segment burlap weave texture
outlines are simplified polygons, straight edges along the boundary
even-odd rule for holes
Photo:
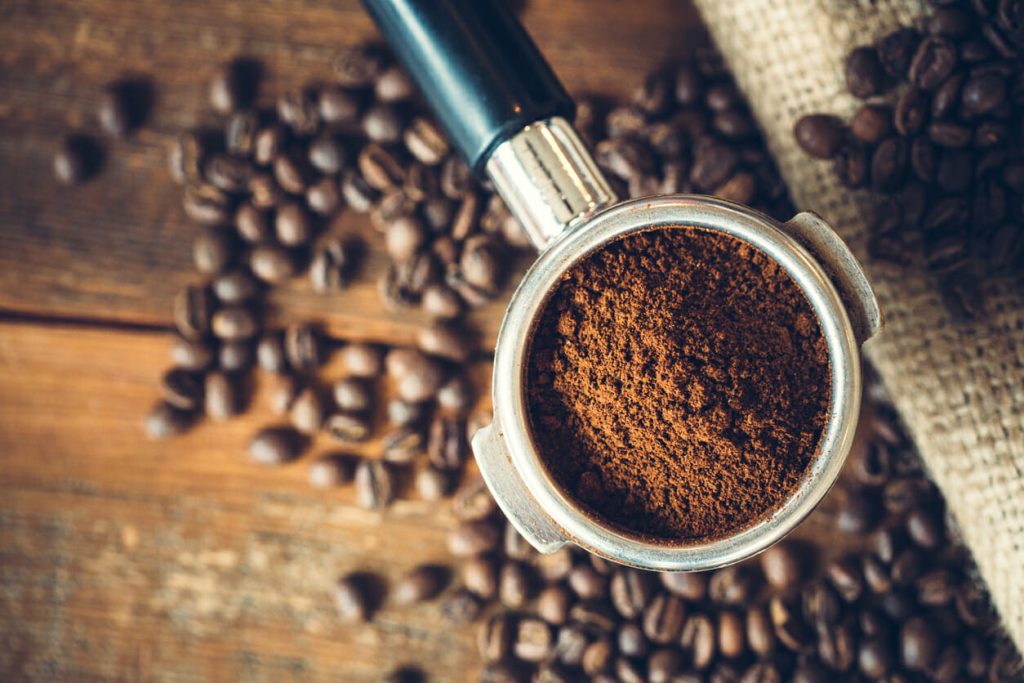
[[[871,43],[900,24],[912,24],[927,12],[924,2],[906,0],[696,0],[713,37],[750,102],[799,209],[814,210],[834,225],[864,262],[886,318],[886,329],[864,349],[879,371],[930,470],[945,495],[1009,631],[1019,647],[1024,646],[1024,302],[1022,281],[985,284],[986,315],[970,323],[959,322],[947,310],[932,280],[918,269],[895,275],[866,261],[866,233],[876,205],[867,193],[846,191],[834,177],[830,163],[810,160],[794,145],[792,127],[801,114],[823,111],[848,116],[859,103],[844,90],[843,62],[851,47]]]

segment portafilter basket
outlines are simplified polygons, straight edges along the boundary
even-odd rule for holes
[[[753,209],[710,197],[690,195],[650,197],[620,202],[568,121],[573,111],[572,101],[503,0],[364,0],[364,4],[436,113],[454,145],[477,174],[486,175],[541,253],[513,294],[499,333],[492,382],[494,422],[476,433],[471,442],[480,471],[500,508],[523,537],[540,552],[551,553],[569,542],[618,563],[656,570],[700,571],[732,564],[762,551],[788,534],[815,508],[835,482],[853,442],[862,391],[860,345],[881,329],[881,316],[873,292],[854,256],[830,227],[816,215],[804,212],[783,224]],[[644,540],[599,521],[553,481],[538,453],[531,432],[524,384],[531,335],[546,301],[566,270],[610,241],[635,232],[671,226],[695,227],[728,235],[749,244],[775,260],[802,290],[819,321],[831,368],[829,415],[816,453],[796,490],[776,510],[752,525],[716,539],[674,543]]]

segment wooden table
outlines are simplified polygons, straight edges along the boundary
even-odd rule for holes
[[[258,58],[266,67],[265,94],[329,76],[332,57],[343,47],[374,35],[356,0],[7,0],[0,4],[0,680],[376,680],[382,671],[405,662],[421,662],[434,680],[463,680],[478,671],[473,630],[441,627],[436,604],[414,609],[384,608],[370,629],[343,625],[333,616],[332,585],[340,574],[360,567],[394,576],[417,562],[445,560],[444,535],[451,522],[443,505],[403,501],[383,516],[353,506],[350,490],[316,493],[307,486],[304,463],[268,470],[251,464],[242,451],[248,435],[270,418],[262,396],[245,417],[224,425],[203,425],[181,439],[159,443],[147,442],[140,427],[168,358],[171,300],[177,288],[193,280],[189,245],[195,229],[180,209],[180,192],[166,173],[166,148],[177,133],[204,120],[206,83],[217,64],[240,53]],[[571,91],[626,95],[647,70],[685,52],[701,38],[695,10],[674,0],[528,0],[522,18]],[[148,125],[127,141],[108,141],[103,175],[81,187],[62,188],[52,180],[51,153],[63,136],[77,130],[98,133],[94,110],[103,84],[132,73],[151,78],[156,87],[156,105]],[[374,282],[384,261],[371,257],[364,276],[345,297],[321,298],[298,284],[274,296],[273,316],[277,321],[320,320],[338,336],[407,343],[420,319],[387,315],[379,306]],[[474,316],[486,347],[492,342],[503,304],[497,301]]]

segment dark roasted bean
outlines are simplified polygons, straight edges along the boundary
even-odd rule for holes
[[[301,452],[303,445],[300,435],[289,428],[275,427],[269,427],[260,431],[250,440],[248,449],[251,459],[259,464],[270,465],[278,465],[286,463],[296,458]]]
[[[392,474],[387,464],[377,460],[362,460],[357,467],[354,476],[357,503],[362,507],[369,510],[381,510],[389,506],[394,497],[394,487]]]
[[[235,256],[236,244],[230,233],[222,228],[212,228],[206,227],[201,230],[193,242],[193,263],[198,272],[205,275],[215,275],[224,271],[231,263]]]
[[[149,439],[165,439],[182,434],[190,428],[196,419],[194,413],[180,409],[164,401],[159,401],[150,411],[145,418],[144,427]]]
[[[818,159],[829,159],[837,152],[843,140],[843,130],[842,123],[835,117],[814,114],[802,117],[796,123],[794,129],[794,135],[798,145],[809,155]]]
[[[643,612],[642,619],[644,633],[653,643],[666,644],[673,641],[679,637],[686,614],[684,604],[674,595],[662,593],[656,596]]]
[[[203,398],[203,383],[192,373],[182,369],[172,369],[165,373],[161,380],[161,392],[165,401],[177,408],[190,411],[199,407]]]
[[[175,298],[173,312],[175,325],[179,333],[185,338],[193,341],[201,339],[209,335],[214,304],[208,288],[190,285],[180,291]]]
[[[881,92],[884,81],[884,73],[876,50],[870,47],[859,47],[850,52],[845,63],[845,76],[847,88],[851,94],[859,98],[866,98]]]
[[[356,461],[355,457],[340,455],[327,455],[319,458],[310,464],[308,471],[309,484],[315,488],[333,488],[350,482],[354,475]]]
[[[396,604],[403,605],[409,605],[416,604],[430,600],[438,596],[444,589],[450,580],[450,570],[444,567],[426,564],[415,567],[401,577],[395,584],[392,591],[392,596]]]
[[[249,266],[254,275],[265,282],[272,284],[279,284],[291,278],[296,272],[296,264],[291,254],[285,248],[275,245],[262,245],[253,249],[249,258]]]
[[[955,45],[946,38],[939,36],[929,36],[924,39],[918,47],[910,64],[908,75],[909,80],[918,87],[927,90],[934,88],[941,84],[954,68],[957,58],[957,51]]]
[[[451,554],[457,557],[470,557],[484,553],[494,549],[499,545],[500,533],[497,527],[492,522],[485,520],[475,520],[471,521],[464,521],[448,534],[448,549]]]
[[[197,340],[191,340],[177,335],[172,343],[171,356],[172,362],[175,367],[194,372],[206,370],[213,364],[215,355],[213,349],[208,343]]]

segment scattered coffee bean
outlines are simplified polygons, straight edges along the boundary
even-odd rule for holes
[[[259,431],[249,442],[249,456],[257,463],[267,465],[278,465],[287,463],[295,459],[300,453],[303,447],[303,441],[298,433],[289,428],[283,427],[268,427]]]
[[[151,439],[164,439],[179,435],[188,430],[194,422],[194,414],[176,407],[162,400],[154,406],[145,418],[144,427],[147,434]]]
[[[352,481],[356,464],[356,459],[350,456],[338,455],[327,455],[319,458],[310,464],[308,472],[308,477],[311,487],[324,489],[337,487]]]
[[[390,505],[394,497],[394,487],[392,474],[387,464],[376,460],[362,460],[357,467],[354,476],[357,503],[362,507],[369,510],[381,510]]]
[[[392,596],[396,604],[403,605],[417,604],[437,597],[447,585],[450,579],[450,573],[447,568],[435,565],[419,565],[408,572],[396,582],[392,591]]]

